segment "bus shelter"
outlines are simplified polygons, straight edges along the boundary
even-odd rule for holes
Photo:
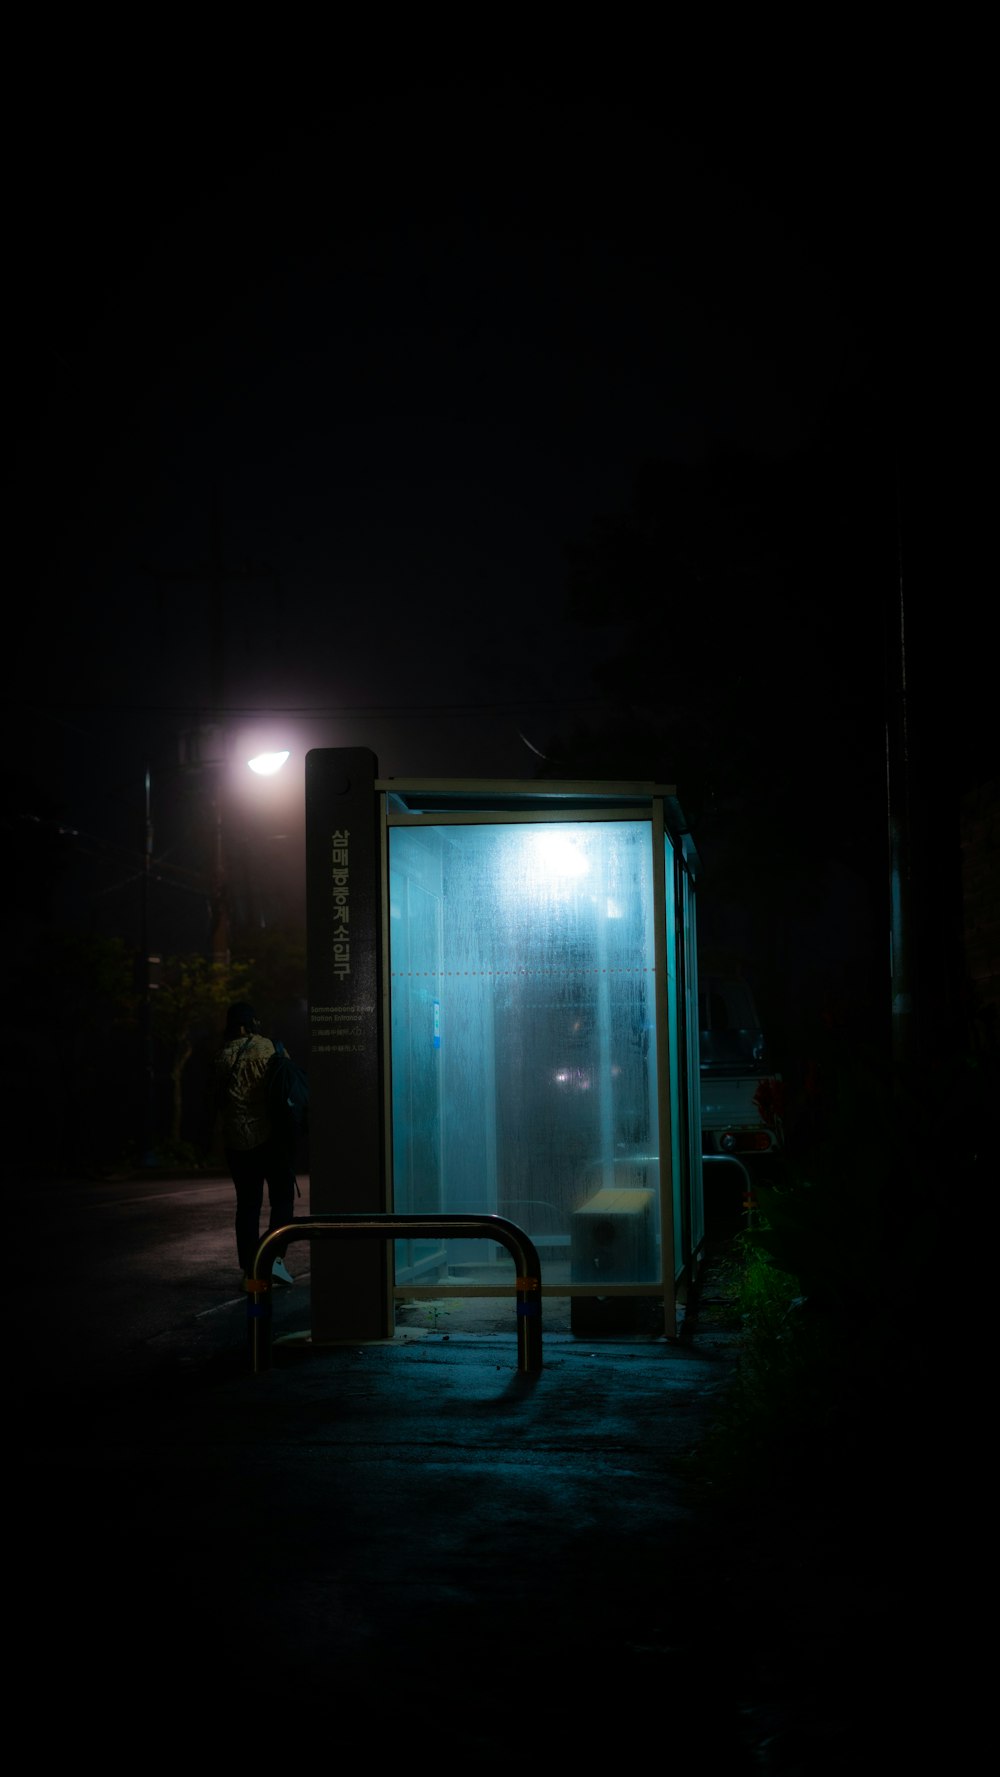
[[[545,1296],[569,1296],[572,1330],[590,1335],[654,1327],[671,1337],[676,1331],[678,1288],[698,1267],[705,1238],[700,1129],[695,890],[699,864],[674,787],[648,783],[380,778],[375,755],[364,749],[316,749],[306,760],[311,1214],[498,1215],[521,1227],[540,1253]],[[516,1294],[509,1251],[489,1241],[440,1237],[434,1233],[386,1241],[316,1243],[312,1253],[312,1339],[317,1344],[391,1338],[399,1301]]]

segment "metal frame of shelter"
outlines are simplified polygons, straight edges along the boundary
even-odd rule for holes
[[[307,932],[310,1035],[310,1180],[312,1217],[476,1210],[522,1218],[484,1193],[475,1165],[455,1184],[453,1163],[450,1201],[397,1202],[393,1161],[405,1116],[394,1102],[394,986],[391,925],[401,918],[390,889],[394,835],[409,831],[442,848],[456,829],[565,828],[576,835],[605,823],[629,823],[649,860],[652,917],[643,1006],[656,1039],[650,1093],[658,1149],[641,1191],[620,1188],[615,1157],[606,1155],[600,1191],[575,1205],[571,1219],[575,1266],[577,1237],[601,1239],[621,1215],[655,1195],[655,1269],[599,1276],[546,1262],[546,1236],[542,1235],[543,1295],[570,1297],[574,1331],[630,1331],[638,1307],[663,1309],[658,1331],[675,1337],[679,1285],[697,1274],[704,1244],[697,1013],[696,883],[700,866],[674,787],[647,782],[524,781],[380,778],[376,756],[366,749],[315,749],[306,759]],[[311,1258],[312,1343],[354,1343],[392,1338],[397,1300],[515,1295],[516,1279],[499,1268],[478,1277],[463,1263],[452,1279],[444,1247],[435,1254],[411,1250],[402,1241],[317,1242]],[[528,1221],[524,1232],[538,1244],[538,1234]]]

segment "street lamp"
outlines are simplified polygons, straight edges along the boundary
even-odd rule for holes
[[[225,761],[224,737],[221,730],[204,728],[182,738],[181,771],[196,771],[207,766],[212,773],[211,803],[213,822],[211,882],[211,958],[213,965],[228,967],[230,960],[229,897],[223,834],[222,777]],[[144,771],[144,831],[141,918],[142,996],[140,1017],[143,1072],[141,1155],[143,1165],[155,1164],[156,1155],[153,1148],[155,1060],[152,1011],[155,972],[161,958],[150,954],[149,917],[154,844],[151,798],[151,769],[147,762]],[[291,757],[288,749],[257,754],[245,763],[258,776],[274,776]]]
[[[212,962],[227,968],[230,962],[229,929],[229,897],[223,838],[221,775],[217,775],[213,794],[214,838],[212,904]],[[270,777],[278,773],[291,755],[288,749],[257,753],[246,761],[249,769],[259,776]]]
[[[264,752],[257,755],[247,761],[249,768],[257,774],[263,776],[274,776],[287,761],[290,755],[288,750],[272,752]]]

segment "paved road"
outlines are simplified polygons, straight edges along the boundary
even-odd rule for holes
[[[740,1542],[689,1493],[687,1466],[731,1376],[734,1335],[701,1314],[690,1338],[590,1342],[547,1331],[541,1376],[520,1375],[514,1333],[411,1325],[391,1342],[317,1352],[282,1335],[308,1324],[308,1280],[276,1296],[275,1365],[263,1377],[249,1373],[244,1302],[233,1293],[227,1189],[219,1182],[53,1188],[17,1288],[15,1459],[10,1493],[11,1690],[40,1733],[40,1755],[63,1758],[89,1746],[125,1759],[343,1757],[509,1769],[537,1759],[631,1763],[661,1755],[734,1775],[890,1770],[914,1755],[903,1713],[930,1681],[915,1659],[922,1624],[901,1619],[933,1601],[900,1594],[898,1577],[847,1546],[834,1512],[804,1517],[795,1534]],[[905,1648],[903,1683],[890,1663]]]
[[[35,1181],[14,1211],[11,1245],[15,1261],[7,1275],[8,1298],[18,1329],[11,1382],[18,1395],[44,1382],[61,1392],[76,1392],[132,1377],[149,1378],[180,1364],[197,1364],[245,1345],[246,1303],[240,1291],[233,1230],[234,1198],[229,1178],[147,1178]],[[298,1312],[303,1325],[308,1321],[308,1247],[294,1248],[291,1269],[304,1280],[300,1299],[275,1302],[279,1328]],[[308,1213],[308,1178],[298,1205]]]

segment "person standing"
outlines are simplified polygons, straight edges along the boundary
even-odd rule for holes
[[[243,1287],[245,1291],[260,1241],[260,1219],[266,1183],[269,1202],[268,1233],[293,1221],[296,1180],[293,1155],[274,1129],[267,1102],[266,1076],[268,1063],[276,1048],[260,1031],[260,1023],[251,1004],[239,1001],[228,1008],[222,1049],[217,1060],[217,1084],[226,1162],[236,1191],[235,1234]],[[281,1252],[272,1262],[272,1283],[287,1286],[295,1283]]]

